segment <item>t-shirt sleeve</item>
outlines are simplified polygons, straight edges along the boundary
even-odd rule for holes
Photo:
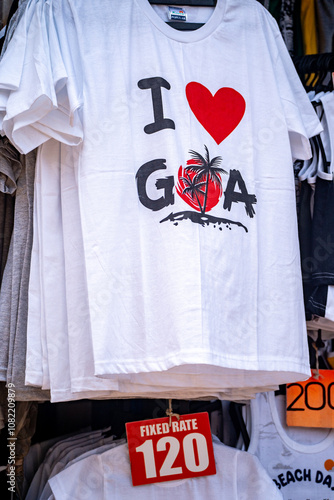
[[[278,33],[276,40],[278,50],[278,54],[275,67],[275,74],[290,139],[292,157],[295,159],[300,159],[304,160],[312,157],[312,153],[309,141],[309,138],[319,134],[323,129],[303,86],[282,38]]]
[[[238,500],[282,500],[283,498],[281,493],[276,486],[256,457],[247,452],[240,451],[238,455],[237,464],[237,496]]]
[[[77,35],[69,6],[66,0],[49,0],[43,1],[33,0],[21,20],[0,63],[0,123],[2,134],[5,134],[21,153],[27,153],[52,138],[70,145],[78,145],[83,137],[80,111],[82,104],[82,80]]]

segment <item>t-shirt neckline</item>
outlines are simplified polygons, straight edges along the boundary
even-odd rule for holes
[[[167,37],[176,41],[187,43],[194,42],[202,40],[212,34],[223,20],[225,12],[227,0],[217,0],[217,3],[211,16],[203,26],[193,31],[183,31],[173,28],[165,22],[160,17],[150,4],[148,0],[135,0],[139,7],[152,23],[158,29]]]
[[[333,445],[334,433],[334,429],[329,430],[327,436],[321,441],[317,443],[313,444],[303,444],[293,440],[288,436],[283,427],[280,420],[275,400],[275,395],[272,391],[269,394],[269,403],[273,421],[276,427],[278,433],[285,444],[296,451],[304,453],[313,453],[320,452]]]

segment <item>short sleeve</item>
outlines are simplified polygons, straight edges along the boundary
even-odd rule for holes
[[[0,64],[0,120],[2,131],[21,153],[27,153],[52,138],[69,145],[78,145],[83,137],[80,110],[82,103],[82,87],[78,43],[70,10],[65,0],[32,0],[21,20]]]
[[[241,451],[238,453],[237,466],[237,496],[238,500],[282,500],[283,498],[281,493],[258,460],[258,458],[247,452]]]
[[[300,159],[304,160],[312,157],[311,147],[308,139],[320,133],[323,129],[297,73],[283,40],[279,33],[276,39],[278,51],[278,55],[275,67],[275,74],[289,134],[292,154],[294,159]]]

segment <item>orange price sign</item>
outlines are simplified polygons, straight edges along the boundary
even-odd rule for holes
[[[287,422],[287,426],[334,428],[334,370],[319,370],[319,375],[315,377],[315,371],[312,377],[305,381],[286,385]]]

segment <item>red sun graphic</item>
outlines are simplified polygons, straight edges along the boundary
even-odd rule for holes
[[[228,173],[223,169],[219,167],[222,158],[218,156],[210,160],[208,149],[205,145],[205,153],[204,157],[198,153],[191,150],[192,159],[188,160],[186,167],[180,166],[178,173],[178,182],[176,186],[176,190],[180,197],[189,205],[196,210],[204,214],[217,205],[223,193],[221,173]]]

